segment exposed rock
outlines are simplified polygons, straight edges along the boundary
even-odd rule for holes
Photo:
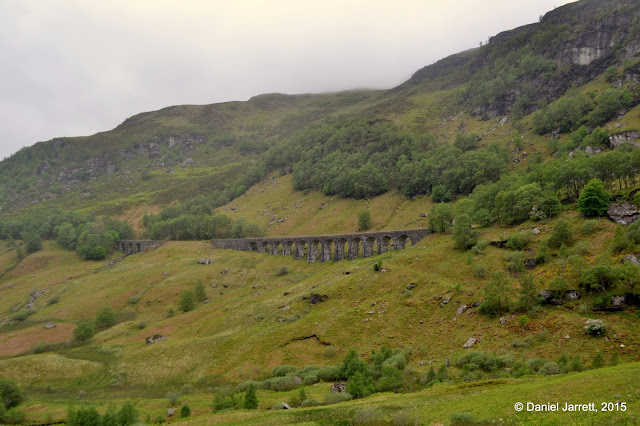
[[[470,337],[463,346],[463,348],[469,348],[473,346],[477,341],[477,339],[473,337]]]
[[[329,296],[327,295],[323,295],[312,293],[309,298],[309,303],[313,304],[314,305],[329,300]]]
[[[212,288],[217,288],[217,284],[216,283],[212,283],[210,284]]]
[[[551,303],[554,297],[553,293],[549,290],[544,289],[539,292],[538,295],[542,300],[543,303]]]
[[[633,204],[626,202],[622,203],[609,205],[607,212],[608,217],[615,222],[621,225],[626,226],[636,221],[640,216],[640,212]]]
[[[564,297],[565,299],[572,300],[577,300],[581,298],[581,294],[579,291],[575,290],[569,290],[565,292]]]
[[[417,284],[415,283],[411,283],[406,286],[407,291],[408,290],[414,290],[412,289],[416,288]]]
[[[56,324],[53,322],[49,322],[45,324],[42,326],[46,329],[50,329],[56,327]]]
[[[428,217],[428,213],[424,212],[422,213],[420,213],[420,217]]]
[[[198,264],[207,265],[211,264],[213,261],[212,259],[208,258],[205,258],[198,260]]]
[[[498,125],[502,126],[506,124],[508,121],[508,117],[504,117],[499,121]]]
[[[536,227],[537,228],[533,228],[532,232],[534,235],[538,235],[542,232],[541,231],[540,229]]]
[[[612,296],[611,302],[612,300],[611,306],[610,308],[614,310],[620,310],[624,309],[627,305],[626,300],[626,296],[624,295],[614,295],[616,296]]]
[[[467,309],[468,308],[466,304],[463,304],[459,306],[456,312],[457,315],[463,314]]]
[[[282,408],[288,410],[292,408],[287,404],[288,403],[283,402],[280,404],[282,404]]]
[[[289,310],[290,310],[290,306],[285,306],[281,308],[283,312],[285,312]]]
[[[636,256],[632,254],[630,254],[620,259],[620,261],[618,262],[622,263],[629,262],[635,265],[640,265],[640,262]]]
[[[451,298],[452,297],[444,297],[442,303],[444,304],[448,304],[450,302]]]
[[[597,147],[587,146],[584,151],[586,154],[591,156],[592,155],[598,154],[603,152],[605,150],[601,147]]]
[[[501,317],[499,320],[500,324],[502,325],[506,325],[508,321],[508,318],[506,317]]]
[[[640,139],[640,131],[628,131],[609,136],[609,143],[612,148],[616,148],[621,145],[631,143],[636,146],[640,147],[640,142],[637,140]]]
[[[331,390],[332,393],[342,393],[346,392],[346,384],[342,382],[337,382],[332,385]]]
[[[203,301],[203,304],[209,304],[211,301],[211,299],[207,299]]]
[[[147,344],[151,344],[162,341],[166,341],[167,340],[166,337],[165,337],[161,335],[152,335],[154,336],[145,338],[146,345]]]
[[[28,309],[33,309],[36,299],[42,295],[43,294],[47,292],[47,290],[36,290],[29,294],[30,298],[31,299],[27,302],[26,307]]]
[[[176,410],[175,408],[169,408],[167,411],[166,415],[169,417],[173,416],[174,414],[175,416]]]

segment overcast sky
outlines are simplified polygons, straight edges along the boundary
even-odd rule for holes
[[[418,69],[444,57],[476,46],[498,32],[536,21],[540,15],[570,0],[208,0],[0,0],[0,158],[7,157],[22,147],[55,137],[87,135],[111,129],[133,114],[179,104],[205,104],[235,100],[245,100],[257,94],[276,92],[289,94],[334,91],[355,88],[391,88],[406,80]]]

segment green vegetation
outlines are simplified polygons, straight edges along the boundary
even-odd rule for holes
[[[370,210],[366,210],[361,212],[358,215],[358,229],[361,231],[365,231],[369,230],[372,226],[372,222]]]

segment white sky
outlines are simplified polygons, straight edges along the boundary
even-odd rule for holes
[[[276,92],[288,94],[333,91],[357,88],[391,88],[405,81],[418,69],[444,57],[476,46],[499,32],[537,21],[539,16],[569,0],[250,0],[0,0],[0,158],[5,158],[22,147],[55,137],[88,135],[113,128],[131,115],[179,104],[205,104],[246,99],[258,94]]]

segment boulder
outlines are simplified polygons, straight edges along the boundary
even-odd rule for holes
[[[169,408],[167,411],[166,415],[169,417],[173,416],[174,414],[175,416],[176,410],[175,408]]]
[[[459,315],[463,313],[467,310],[468,306],[465,304],[463,304],[459,306],[456,312],[457,315]]]
[[[52,322],[49,322],[45,324],[42,326],[46,329],[50,329],[56,327],[56,324]]]
[[[542,299],[543,303],[550,303],[553,298],[553,293],[549,290],[544,289],[546,290],[541,290],[538,294],[538,296]]]
[[[448,304],[450,302],[451,298],[452,297],[445,297],[444,296],[443,301],[442,303],[444,304]]]
[[[538,235],[542,232],[541,231],[540,229],[536,227],[535,229],[534,227],[532,231],[534,235]]]
[[[470,337],[463,346],[463,348],[471,348],[477,341],[477,339],[473,337]]]
[[[565,292],[564,297],[565,299],[572,300],[577,300],[581,298],[581,294],[579,291],[575,290],[569,290]]]
[[[612,297],[611,309],[617,310],[621,310],[625,308],[627,305],[626,300],[626,296],[624,295],[616,295]]]
[[[208,258],[205,258],[198,260],[198,264],[207,265],[211,264],[213,261],[212,259]]]
[[[346,384],[342,382],[337,382],[332,385],[331,390],[332,393],[342,393],[346,392]]]
[[[610,204],[607,210],[607,216],[612,220],[617,223],[621,225],[626,226],[636,221],[640,216],[640,212],[633,204],[626,202],[622,203]]]
[[[629,262],[635,265],[640,265],[640,262],[636,256],[632,254],[630,254],[620,259],[620,261],[618,262],[622,263]]]
[[[161,335],[152,335],[154,336],[145,338],[146,345],[147,344],[151,344],[162,341],[166,341],[167,340],[166,337],[165,337]]]
[[[411,290],[415,288],[416,288],[417,284],[415,283],[411,283],[406,286],[407,291],[408,290]]]

